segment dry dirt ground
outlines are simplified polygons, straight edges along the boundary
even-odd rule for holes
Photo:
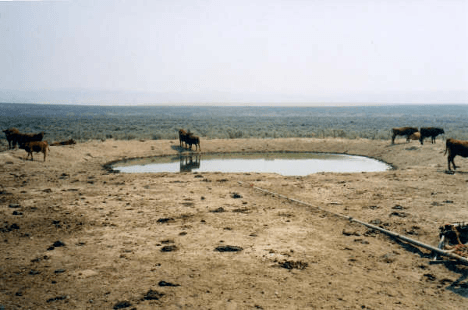
[[[321,173],[300,177],[287,177],[275,174],[243,173],[188,173],[116,174],[103,169],[104,164],[118,159],[168,154],[176,155],[181,151],[178,141],[161,140],[157,141],[92,141],[69,146],[53,146],[45,163],[37,153],[34,161],[25,161],[26,152],[22,150],[0,151],[0,309],[347,309],[464,309],[468,303],[468,270],[462,265],[450,262],[431,264],[433,256],[429,251],[393,238],[322,210],[351,216],[436,247],[439,240],[439,227],[446,222],[468,221],[467,201],[468,161],[459,157],[454,160],[462,167],[454,175],[447,174],[443,141],[421,145],[416,140],[409,143],[399,138],[394,146],[389,141],[291,138],[287,139],[203,140],[201,153],[227,152],[314,151],[366,155],[392,164],[396,169],[377,173]],[[303,205],[259,191],[257,187],[309,203]]]

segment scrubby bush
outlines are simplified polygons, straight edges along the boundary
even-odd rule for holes
[[[178,131],[181,127],[205,139],[272,138],[330,138],[390,140],[392,127],[413,126],[417,127],[428,126],[442,127],[446,132],[445,136],[468,141],[468,110],[463,106],[401,106],[326,108],[239,107],[109,107],[63,106],[58,110],[49,105],[26,105],[0,104],[1,117],[0,118],[0,129],[15,127],[22,132],[46,132],[45,141],[62,141],[72,138],[78,141],[84,141],[94,139],[117,139],[121,140],[138,139],[156,140],[165,139],[178,139]],[[0,133],[0,141],[6,137]]]

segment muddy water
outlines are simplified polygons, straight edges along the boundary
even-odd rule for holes
[[[219,172],[234,173],[243,172],[276,173],[286,176],[302,176],[314,173],[323,172],[336,172],[341,173],[364,172],[377,172],[389,170],[391,166],[383,162],[367,157],[338,154],[298,153],[261,153],[256,154],[230,154],[202,155],[163,157],[156,157],[132,160],[128,160],[114,164],[112,169],[124,173],[148,173],[171,172]]]

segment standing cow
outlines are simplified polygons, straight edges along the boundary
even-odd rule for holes
[[[2,131],[5,133],[6,138],[8,142],[8,149],[13,149],[16,147],[17,141],[17,134],[19,134],[20,133],[18,129],[13,127]]]
[[[438,135],[446,133],[444,131],[444,129],[435,127],[421,127],[420,132],[420,139],[419,139],[422,146],[424,138],[429,137],[431,137],[431,143],[435,143],[435,139]]]
[[[50,151],[49,145],[48,145],[47,141],[33,141],[29,142],[24,143],[26,144],[20,145],[20,148],[23,148],[28,154],[26,158],[27,160],[31,155],[31,159],[33,162],[33,152],[37,153],[42,152],[44,155],[44,161],[46,161],[47,152]]]
[[[186,136],[188,135],[187,131],[186,131],[183,129],[179,129],[178,134],[179,132],[179,137],[180,147],[183,147],[183,143],[187,143],[184,141],[186,140]]]
[[[397,136],[406,136],[407,143],[411,139],[409,138],[413,133],[418,132],[418,129],[414,127],[402,127],[398,128],[392,128],[392,143],[393,145],[396,137]]]
[[[201,151],[200,140],[200,138],[199,137],[192,134],[188,134],[185,141],[189,146],[190,149],[192,149],[192,148],[193,143],[196,147],[196,150]]]
[[[42,141],[45,134],[43,131],[41,132],[36,134],[30,133],[19,133],[15,134],[15,138],[20,148],[23,148],[24,145],[29,142],[33,142]]]
[[[468,141],[457,140],[450,138],[446,140],[446,148],[444,154],[444,155],[448,153],[448,170],[451,171],[451,164],[450,166],[451,162],[455,171],[457,167],[454,162],[454,158],[458,155],[464,157],[468,157]]]

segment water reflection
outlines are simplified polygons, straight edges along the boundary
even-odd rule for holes
[[[200,160],[201,156],[199,155],[193,155],[191,156],[180,156],[180,172],[190,172],[199,168],[200,168]]]
[[[338,154],[298,153],[252,153],[250,154],[220,154],[214,155],[204,154],[202,159],[202,155],[198,154],[181,156],[161,157],[157,157],[124,161],[114,165],[112,169],[126,173],[135,173],[182,172],[245,172],[276,173],[287,176],[302,176],[319,172],[336,172],[341,173],[348,172],[377,172],[391,169],[391,166],[383,162],[373,159],[361,156],[355,156]]]

